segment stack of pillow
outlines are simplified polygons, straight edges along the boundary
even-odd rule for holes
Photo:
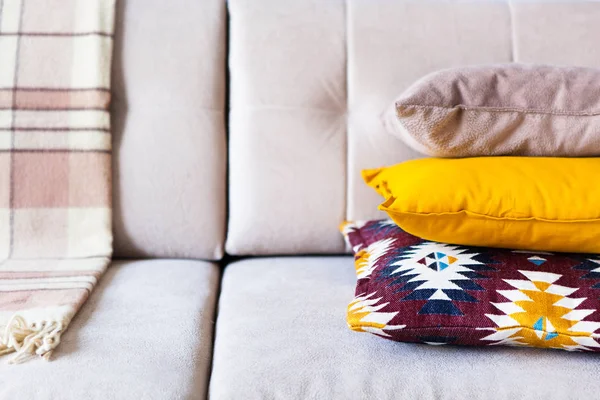
[[[600,257],[594,253],[600,253],[600,157],[600,125],[600,70],[511,64],[446,70],[425,77],[408,89],[396,102],[388,122],[390,129],[411,147],[434,158],[409,161],[393,166],[363,171],[364,181],[385,199],[380,207],[392,220],[345,223],[341,228],[354,253],[358,280],[355,298],[348,307],[349,327],[399,341],[440,344],[533,346],[569,350],[600,351]]]

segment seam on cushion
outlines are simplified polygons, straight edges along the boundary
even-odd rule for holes
[[[357,287],[360,280],[368,280],[368,283],[371,281],[370,276],[368,276],[364,278],[359,278],[358,275],[357,265],[358,259],[356,259],[356,253],[354,253],[353,249],[351,249],[353,252],[355,272],[357,279]],[[360,251],[367,251],[368,247],[369,246],[365,240],[363,235],[362,234],[362,228],[358,229],[357,228],[358,235],[360,238],[363,247]],[[365,286],[369,287],[369,285],[368,284]],[[370,254],[369,252],[369,256],[370,258]]]
[[[365,242],[360,230],[357,226],[356,221],[348,222],[350,221],[344,221],[340,226],[340,230],[346,242],[351,246],[351,251],[355,246],[355,245],[352,241],[349,233],[347,234],[345,233],[343,229],[347,229],[349,226],[351,230],[352,228],[352,233],[353,233],[357,232],[358,236],[359,236],[363,246]],[[355,255],[354,251],[353,253],[353,257]]]
[[[350,151],[350,142],[349,127],[350,123],[349,110],[349,88],[350,84],[349,79],[349,39],[348,35],[349,27],[349,5],[347,0],[343,0],[344,31],[343,42],[344,52],[344,66],[343,70],[344,74],[344,116],[343,114],[344,130],[343,161],[344,175],[343,179],[344,189],[343,214],[345,219],[349,219],[349,199],[351,195],[350,192],[350,179],[351,171],[350,160],[351,156]],[[354,253],[352,248],[348,249],[349,248],[345,245],[346,252]],[[351,244],[348,240],[346,243]]]
[[[428,109],[448,109],[446,110],[461,109],[467,111],[484,112],[507,113],[535,114],[542,115],[571,116],[600,116],[600,111],[588,111],[590,112],[583,111],[551,110],[550,111],[531,109],[526,109],[506,107],[485,107],[461,105],[451,106],[435,106],[429,105],[405,104],[397,102],[395,107],[408,107]],[[401,116],[400,110],[396,115]]]
[[[356,245],[350,240],[350,235],[343,235],[347,238],[347,242],[350,246],[354,260],[355,273],[357,280],[357,287],[360,280],[368,280],[370,283],[370,277],[358,278],[357,267],[356,269],[357,263],[356,254],[353,249]],[[360,250],[365,252],[367,247],[368,249],[368,245],[364,238],[362,234],[362,228],[358,228],[356,225],[356,222],[352,222],[352,229],[356,232],[360,239],[361,245],[364,247]],[[367,287],[370,285],[366,285]]]
[[[378,207],[380,210],[397,215],[402,215],[402,214],[418,216],[439,216],[452,215],[465,214],[476,217],[502,221],[508,220],[513,221],[536,221],[558,223],[577,223],[600,222],[600,218],[578,219],[566,220],[568,219],[552,219],[536,217],[499,217],[473,212],[468,210],[464,210],[449,212],[428,213],[424,213],[405,211],[396,211],[383,206],[384,203]]]
[[[357,268],[356,268],[358,260],[355,257],[354,262],[355,271],[357,279],[355,290],[355,294],[352,300],[348,305],[348,307],[356,300],[359,287],[364,294],[368,294],[372,292],[371,285],[372,281],[371,274],[365,277],[359,278]],[[362,234],[362,228],[357,229],[359,237],[364,247],[363,249],[365,252],[369,245]],[[346,320],[349,327],[357,326],[348,323],[350,314],[347,310],[346,316]],[[371,255],[369,252],[369,259]],[[353,255],[356,256],[356,254]]]
[[[305,111],[319,113],[339,114],[346,111],[342,109],[335,109],[312,107],[295,106],[275,105],[270,105],[266,104],[264,105],[238,105],[231,110],[256,111],[270,111],[268,112],[277,111]]]
[[[362,234],[362,227],[357,229],[356,230],[359,236],[363,246],[366,248],[368,247],[368,246],[367,242]]]
[[[357,265],[356,253],[353,253],[354,261],[355,272],[357,280],[356,285],[356,289],[358,289],[360,283],[362,289],[363,287],[368,291],[366,292],[370,291],[370,284],[372,280],[370,275],[366,277],[360,278],[358,276],[358,271],[356,267]],[[362,233],[362,228],[358,228],[357,231],[363,246],[363,249],[365,252],[369,245],[367,243]],[[360,281],[366,281],[362,285]],[[355,297],[352,301],[356,300],[356,295]],[[370,258],[370,252],[369,255]]]
[[[514,6],[511,0],[507,0],[507,4],[509,16],[510,26],[510,34],[511,54],[510,52],[511,59],[511,63],[517,62],[518,58],[517,38],[516,23],[516,19]]]
[[[347,222],[347,224],[352,226],[353,231],[360,237],[361,244],[366,248],[368,245],[363,235],[362,234],[362,228],[358,228],[356,224],[356,221],[352,222]],[[350,242],[350,235],[343,235],[348,238],[348,241],[352,247],[355,247],[355,244]],[[355,255],[355,253],[352,254]]]
[[[527,326],[515,325],[514,326],[498,329],[494,327],[485,327],[479,328],[468,326],[436,326],[414,327],[407,327],[396,330],[400,332],[408,330],[412,331],[416,330],[435,329],[441,330],[460,329],[471,330],[480,332],[483,331],[501,331],[518,328],[533,332],[537,331]],[[556,331],[552,332],[542,330],[543,333],[556,333],[559,335],[570,337],[588,337],[597,338],[598,334],[580,334],[580,335]],[[374,323],[368,323],[370,324],[353,325],[347,324],[352,328],[375,328],[385,330],[386,328]]]
[[[404,125],[401,121],[402,117],[403,118],[398,107],[394,107],[394,114],[395,118],[393,119],[391,124],[395,131],[406,144],[410,147],[417,151],[427,155],[433,156],[436,155],[431,153],[427,143],[421,140],[421,135],[412,135],[408,129]]]

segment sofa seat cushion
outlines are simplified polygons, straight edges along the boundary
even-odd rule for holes
[[[345,322],[346,305],[353,297],[356,280],[352,257],[298,257],[243,260],[226,266],[223,278],[216,332],[213,365],[209,393],[212,400],[248,398],[289,399],[488,399],[492,393],[496,399],[539,399],[592,398],[600,389],[600,359],[597,355],[533,349],[492,347],[476,348],[397,343],[350,331]]]
[[[7,365],[8,358],[0,358],[0,399],[204,399],[212,349],[212,338],[215,303],[219,279],[219,269],[215,264],[195,261],[158,260],[154,261],[130,261],[114,262],[63,336],[61,346],[54,352],[52,361],[34,360],[18,365]]]

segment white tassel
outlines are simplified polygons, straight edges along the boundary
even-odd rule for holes
[[[65,323],[62,321],[36,321],[28,323],[22,316],[14,315],[5,328],[4,333],[0,338],[0,355],[17,352],[9,361],[10,365],[23,362],[35,355],[39,355],[46,360],[49,360],[53,350],[58,346]]]

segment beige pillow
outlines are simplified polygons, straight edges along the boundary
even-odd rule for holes
[[[387,128],[416,150],[431,156],[446,157],[456,157],[500,155],[555,156],[600,156],[600,69],[513,64],[456,68],[432,73],[419,80],[401,95],[386,115]]]

